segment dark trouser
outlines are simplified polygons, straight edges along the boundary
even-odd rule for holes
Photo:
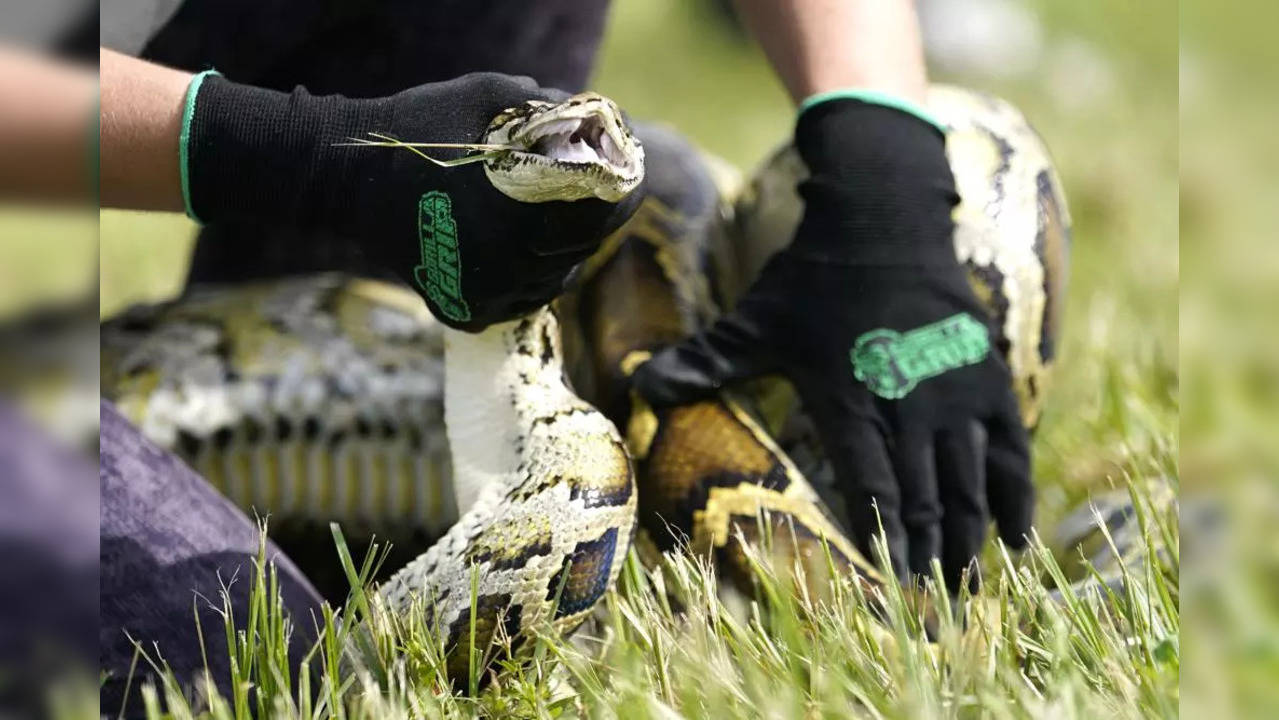
[[[0,398],[0,717],[34,717],[42,712],[51,686],[62,682],[70,671],[93,679],[94,634],[98,617],[97,592],[98,582],[96,521],[97,502],[92,483],[92,459],[53,440]]]
[[[101,541],[100,552],[101,574],[99,642],[101,670],[109,674],[100,692],[102,714],[114,715],[120,710],[136,648],[130,638],[154,655],[153,643],[179,679],[187,684],[202,676],[204,661],[196,632],[195,613],[199,613],[210,673],[224,695],[228,693],[229,663],[220,609],[223,585],[228,586],[237,626],[244,627],[260,536],[257,525],[175,456],[151,443],[107,402],[101,408]],[[301,572],[271,543],[266,555],[278,568],[282,600],[294,623],[290,651],[293,668],[315,640],[312,617],[319,617],[320,598]],[[136,689],[150,670],[147,664],[139,661],[126,714],[131,716],[142,713]]]

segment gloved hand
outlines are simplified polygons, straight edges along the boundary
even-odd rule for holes
[[[188,93],[181,148],[184,190],[190,216],[202,222],[239,221],[285,224],[304,229],[326,227],[351,238],[364,252],[404,278],[423,295],[435,317],[452,327],[472,331],[527,313],[558,295],[569,272],[630,215],[640,198],[638,191],[616,204],[593,199],[570,202],[520,203],[492,187],[479,163],[443,168],[405,150],[335,146],[351,138],[365,138],[373,131],[410,142],[477,143],[496,113],[533,99],[559,101],[567,95],[538,87],[531,79],[477,72],[445,82],[422,85],[383,99],[353,99],[340,96],[312,96],[300,87],[289,94],[237,84],[213,74],[200,75]],[[431,150],[432,158],[461,157],[463,151]]]
[[[654,406],[678,404],[711,394],[730,382],[780,371],[794,383],[806,410],[813,416],[846,500],[856,540],[867,552],[878,529],[877,506],[895,572],[904,580],[912,573],[930,573],[931,558],[938,557],[953,590],[982,547],[992,514],[1004,540],[1014,547],[1024,546],[1033,508],[1027,439],[1005,365],[991,346],[986,317],[953,250],[951,211],[958,200],[940,129],[913,112],[845,97],[827,100],[802,111],[796,131],[796,145],[812,176],[799,186],[806,210],[792,243],[769,261],[737,306],[708,330],[660,352],[634,374],[635,387]]]

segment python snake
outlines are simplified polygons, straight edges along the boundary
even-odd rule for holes
[[[476,626],[480,650],[499,630],[517,640],[544,618],[565,633],[585,616],[615,579],[637,521],[646,545],[665,551],[685,540],[693,551],[710,552],[731,579],[750,585],[747,547],[769,534],[775,551],[813,574],[824,570],[827,547],[839,567],[873,582],[879,576],[852,545],[804,473],[821,476],[820,452],[797,427],[803,414],[767,383],[685,407],[655,412],[630,395],[625,378],[646,353],[705,325],[745,287],[769,254],[789,239],[800,212],[792,189],[802,168],[791,150],[780,151],[740,194],[732,182],[716,184],[702,158],[685,143],[647,139],[649,192],[635,216],[586,264],[577,287],[550,309],[472,336],[442,328],[407,288],[350,276],[322,275],[192,290],[176,302],[134,310],[102,327],[102,390],[150,437],[174,449],[234,500],[284,520],[299,516],[378,529],[412,527],[440,540],[383,585],[383,596],[402,609],[413,595],[426,598],[451,649],[469,623],[472,567],[479,578]],[[1028,423],[1038,418],[1058,327],[1069,225],[1060,186],[1042,144],[1017,111],[999,100],[942,87],[929,100],[952,129],[947,145],[963,202],[956,212],[956,248],[1002,331],[996,345],[1009,359]],[[560,174],[559,192],[605,196],[636,182],[643,155],[612,104],[596,95],[504,113],[493,124],[503,144],[522,143],[525,156],[560,152],[584,117],[592,117],[589,171],[575,174],[572,162],[513,162],[514,153],[484,161],[489,179],[534,202],[549,199],[529,171]],[[456,677],[466,659],[450,654],[449,673]],[[787,451],[814,459],[802,471]],[[519,133],[532,124],[549,134]]]
[[[473,335],[445,328],[445,421],[460,519],[424,554],[401,569],[381,587],[381,596],[395,612],[407,612],[419,601],[438,624],[448,655],[448,676],[463,678],[471,660],[460,641],[472,632],[482,653],[501,631],[518,644],[527,629],[549,620],[557,632],[568,632],[581,623],[617,577],[630,544],[636,501],[632,465],[616,427],[575,394],[564,380],[558,320],[548,307]],[[485,160],[485,174],[498,190],[521,202],[572,201],[590,197],[616,201],[634,189],[644,177],[644,153],[613,101],[589,92],[556,104],[534,101],[494,117],[481,142],[515,148]]]

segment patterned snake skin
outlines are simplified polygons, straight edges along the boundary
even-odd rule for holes
[[[669,132],[641,132],[648,155],[648,197],[634,217],[588,262],[575,289],[549,309],[474,337],[443,329],[408,288],[336,274],[194,289],[174,303],[134,309],[102,327],[102,389],[148,436],[179,453],[234,501],[280,520],[336,521],[395,537],[396,528],[419,532],[411,553],[444,536],[383,586],[383,596],[402,609],[414,595],[429,601],[449,648],[470,623],[471,567],[478,568],[477,642],[502,632],[517,639],[543,619],[566,633],[587,614],[615,579],[637,518],[643,549],[669,550],[684,542],[695,552],[708,552],[730,579],[749,586],[746,546],[769,536],[776,557],[797,563],[811,579],[825,571],[827,543],[838,568],[873,582],[880,576],[849,541],[806,477],[830,480],[791,397],[775,383],[756,384],[689,407],[654,412],[629,394],[626,377],[645,354],[706,324],[742,291],[770,253],[789,239],[800,212],[793,188],[802,168],[791,149],[778,153],[743,191],[707,170],[716,166]],[[937,88],[930,101],[953,129],[948,144],[963,203],[957,210],[956,248],[1003,330],[997,344],[1009,359],[1028,424],[1039,416],[1058,327],[1069,230],[1061,188],[1042,144],[1019,113],[1003,102],[961,90]],[[454,654],[448,660],[454,678],[467,660]]]

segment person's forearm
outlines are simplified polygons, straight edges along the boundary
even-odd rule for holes
[[[924,101],[926,74],[919,28],[913,0],[735,0],[739,15],[763,48],[793,99],[797,103],[815,94],[833,90],[855,88],[883,92],[920,104]]]
[[[97,79],[90,70],[16,50],[0,48],[0,199],[71,201],[91,201],[96,178],[92,166],[92,116]]]
[[[150,210],[182,211],[184,207],[179,166],[179,141],[185,95],[192,76],[188,73],[163,67],[102,48],[101,53],[101,202],[103,206]]]

